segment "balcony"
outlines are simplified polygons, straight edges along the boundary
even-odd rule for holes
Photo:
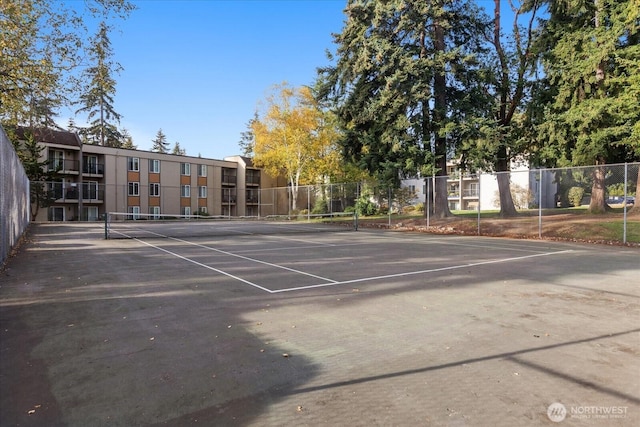
[[[259,204],[259,196],[257,195],[252,195],[248,194],[246,198],[246,203],[249,204],[255,204],[255,205]]]
[[[57,203],[73,203],[75,204],[79,202],[80,191],[77,186],[63,187],[63,183],[54,183],[50,185],[49,192],[49,197]],[[88,203],[102,203],[104,200],[104,196],[105,190],[104,185],[94,185],[86,183],[83,183],[82,188],[82,201]]]
[[[464,189],[462,193],[464,198],[478,198],[479,196],[479,190],[477,189]]]
[[[223,175],[222,178],[222,184],[224,185],[231,186],[235,186],[237,182],[237,177],[234,175]]]
[[[259,172],[257,173],[247,173],[246,178],[246,185],[249,186],[259,186],[260,184],[260,176]]]
[[[56,171],[59,173],[70,173],[77,174],[79,171],[79,160],[59,159],[49,159],[47,163],[47,167],[48,171]]]
[[[83,174],[92,175],[103,175],[104,173],[104,165],[102,164],[91,163],[89,164],[84,164],[83,167]]]

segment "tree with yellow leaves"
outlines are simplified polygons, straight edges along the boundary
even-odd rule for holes
[[[308,87],[295,88],[285,83],[274,86],[272,94],[267,97],[265,112],[251,121],[251,129],[253,136],[251,151],[255,165],[262,168],[272,176],[284,175],[287,179],[291,194],[291,210],[297,210],[297,195],[299,186],[320,182],[325,183],[341,169],[341,157],[336,143],[338,134],[330,113],[322,110]]]

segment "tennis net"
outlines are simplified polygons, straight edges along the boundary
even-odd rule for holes
[[[168,215],[124,213],[112,212],[105,215],[105,239],[124,239],[137,238],[141,239],[234,236],[305,233],[353,231],[357,229],[357,216],[353,213],[309,214],[294,216],[238,217],[191,215]]]

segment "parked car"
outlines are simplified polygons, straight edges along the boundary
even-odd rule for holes
[[[634,205],[635,203],[635,196],[627,196],[625,201],[625,196],[611,196],[607,198],[607,203],[610,204],[625,204],[629,206],[630,205]]]

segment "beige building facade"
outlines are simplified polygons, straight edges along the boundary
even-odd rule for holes
[[[220,160],[83,144],[74,132],[43,130],[36,133],[35,138],[42,147],[41,159],[46,162],[48,170],[57,171],[55,180],[46,184],[49,195],[47,204],[39,209],[35,221],[100,221],[107,212],[129,213],[151,218],[175,215],[201,214],[213,216],[260,216],[260,189],[274,187],[278,182],[253,166],[250,159],[239,155]]]

